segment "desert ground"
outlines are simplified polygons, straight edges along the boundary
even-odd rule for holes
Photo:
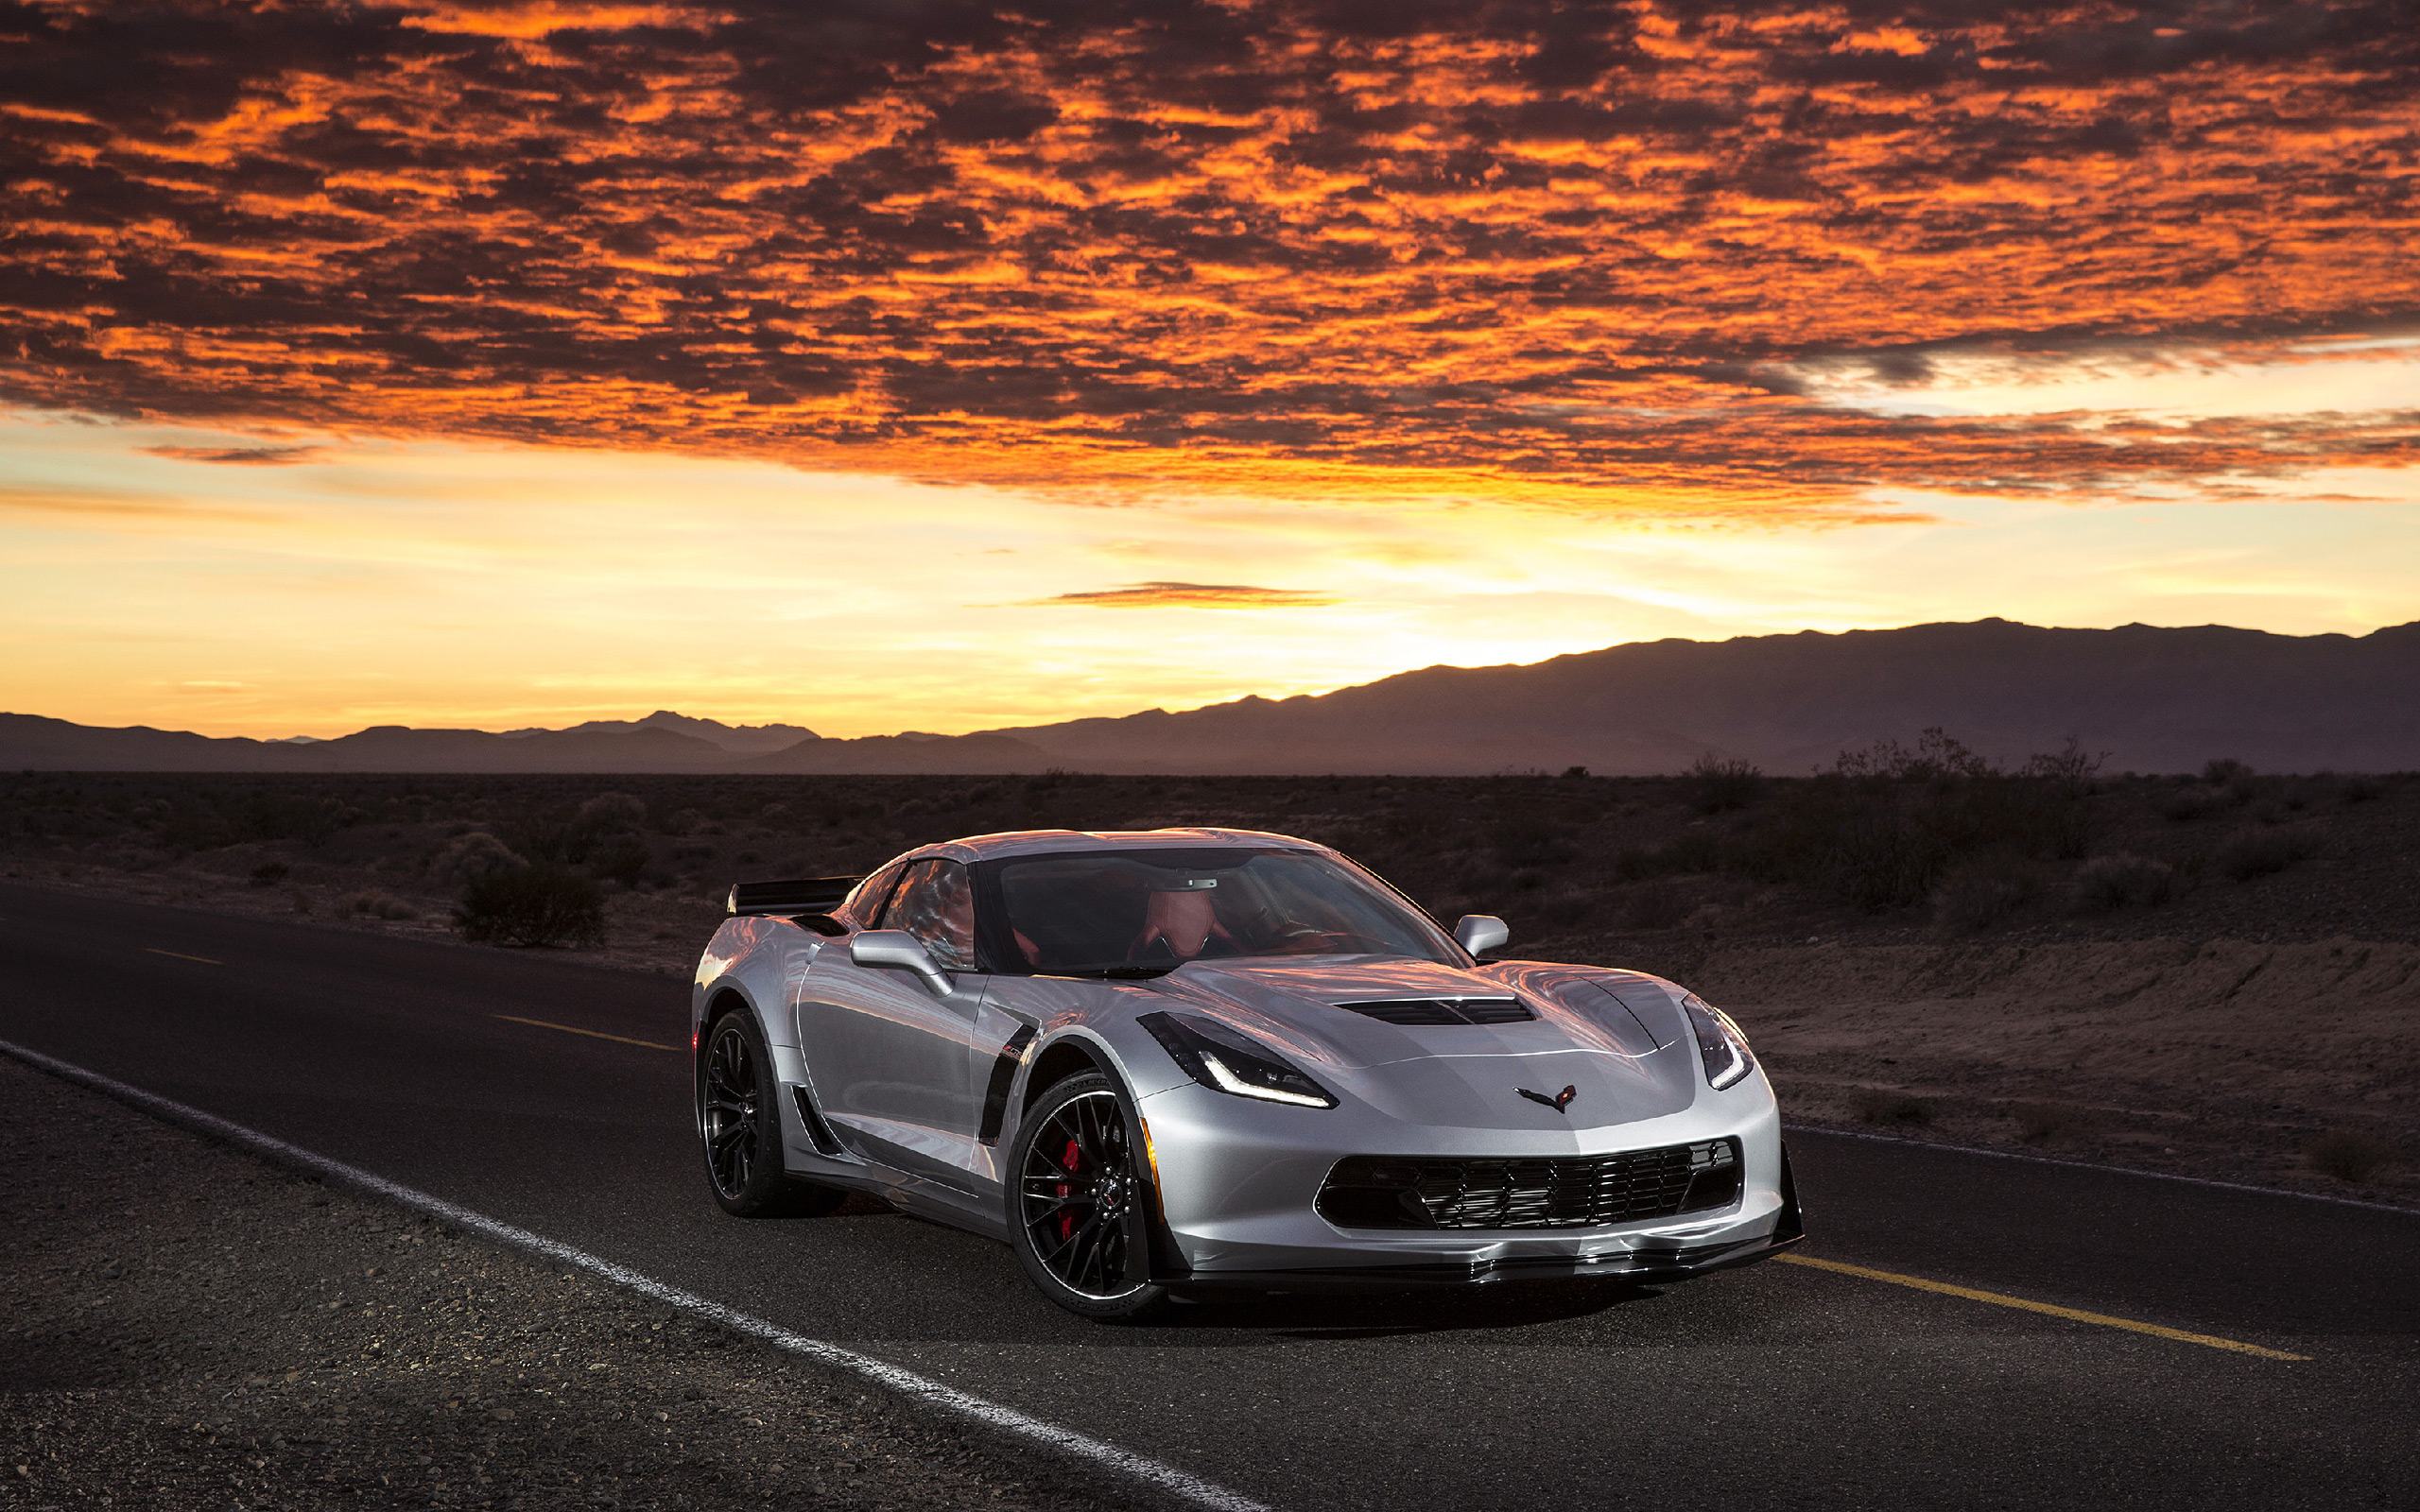
[[[1475,778],[802,777],[264,776],[27,773],[0,778],[0,874],[107,901],[118,897],[461,941],[456,912],[478,878],[530,867],[592,882],[603,902],[599,938],[557,950],[665,977],[670,1013],[733,880],[860,873],[917,843],[1000,830],[1221,825],[1298,834],[1340,846],[1447,921],[1465,911],[1502,914],[1513,929],[1512,955],[1636,967],[1673,977],[1735,1013],[1753,1039],[1792,1121],[2420,1207],[2420,776],[2262,776],[2221,759],[2195,776],[2105,775],[2073,752],[2001,772],[1937,742],[1854,753],[1824,776],[1782,780],[1714,765],[1685,777],[1604,779],[1574,772]]]

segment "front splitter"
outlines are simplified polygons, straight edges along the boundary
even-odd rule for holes
[[[1183,1295],[1239,1292],[1383,1292],[1460,1288],[1512,1281],[1601,1279],[1651,1283],[1674,1281],[1757,1263],[1803,1241],[1803,1232],[1777,1232],[1735,1244],[1668,1248],[1647,1247],[1585,1256],[1511,1257],[1462,1263],[1236,1272],[1193,1272],[1163,1281],[1170,1290]]]

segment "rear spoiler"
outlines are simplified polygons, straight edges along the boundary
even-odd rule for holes
[[[775,915],[827,914],[838,907],[863,878],[843,876],[734,884],[727,901],[727,913],[734,915]]]

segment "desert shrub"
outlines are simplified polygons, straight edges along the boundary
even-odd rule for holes
[[[2034,1101],[2013,1104],[2008,1110],[2017,1125],[2021,1138],[2027,1143],[2036,1143],[2051,1138],[2074,1125],[2074,1109],[2055,1103]]]
[[[1764,788],[1761,768],[1741,759],[1718,757],[1711,751],[1702,754],[1687,771],[1692,804],[1702,813],[1711,814],[1753,806]]]
[[[1858,1118],[1866,1123],[1888,1126],[1925,1126],[1933,1123],[1934,1111],[1929,1104],[1906,1092],[1886,1089],[1862,1089],[1852,1098],[1852,1108]]]
[[[1888,741],[1841,754],[1831,770],[1791,787],[1738,849],[1742,868],[1769,881],[1799,883],[1872,910],[1909,906],[1930,899],[1961,864],[1994,855],[2042,860],[2079,857],[2088,850],[2092,829],[2083,788],[2068,778],[2005,773],[1939,730],[1927,730],[1913,750]],[[2066,757],[2038,758],[2055,766]]]
[[[1615,854],[1608,865],[1616,881],[1632,882],[1668,875],[1703,873],[1720,869],[1729,858],[1721,837],[1704,829],[1686,829],[1660,845],[1629,848]]]
[[[2080,737],[2070,734],[2058,751],[2032,754],[2020,769],[2019,775],[2057,782],[2079,794],[2090,791],[2094,779],[2108,756],[2109,752],[2089,753],[2083,747]]]
[[[1948,874],[1931,895],[1934,923],[1948,934],[1973,934],[1996,927],[2025,910],[2041,895],[2040,878],[2031,867],[2002,857],[1968,864]]]
[[[2242,761],[2228,758],[2214,758],[2205,763],[2202,775],[2202,781],[2214,786],[2224,786],[2240,782],[2254,776],[2254,769]]]
[[[1992,763],[1937,727],[1924,729],[1912,749],[1890,738],[1839,752],[1831,772],[1842,778],[1873,778],[1897,782],[1929,782],[1959,779],[1974,779],[1999,775]]]
[[[466,885],[452,917],[467,939],[531,946],[598,943],[604,933],[604,899],[596,881],[566,868],[542,863],[479,876]]]
[[[1545,818],[1524,817],[1498,824],[1493,836],[1497,859],[1508,868],[1528,868],[1567,865],[1578,858],[1580,852],[1569,836],[1567,826]]]
[[[406,902],[381,891],[351,892],[338,900],[335,909],[339,917],[372,917],[397,920],[419,919],[420,911]]]
[[[2175,870],[2166,863],[2123,851],[2089,859],[2077,869],[2071,884],[2071,901],[2076,912],[2088,914],[2104,913],[2133,906],[2149,907],[2167,902],[2174,892]]]
[[[450,839],[428,864],[431,877],[441,885],[455,885],[521,868],[526,864],[522,857],[487,831],[474,830]]]
[[[2281,871],[2316,854],[2318,849],[2314,836],[2294,829],[2247,830],[2227,842],[2213,855],[2212,864],[2222,874],[2239,883]]]
[[[1639,930],[1659,930],[1677,926],[1693,912],[1692,902],[1682,889],[1668,880],[1654,879],[1632,887],[1622,902],[1622,920],[1628,927]]]
[[[2161,806],[2161,815],[2171,822],[2187,823],[2202,819],[2229,806],[2223,794],[2202,788],[2188,788],[2170,796]]]
[[[2383,795],[2383,785],[2376,777],[2364,775],[2343,777],[2338,787],[2339,801],[2346,805],[2376,800]]]
[[[634,885],[646,870],[651,858],[648,844],[637,834],[624,833],[604,835],[592,840],[583,848],[582,864],[593,876],[618,882],[625,885]]]
[[[575,829],[594,833],[612,833],[645,829],[648,808],[641,799],[628,793],[609,792],[588,799],[578,809],[574,823]]]
[[[251,874],[251,885],[265,887],[272,886],[285,879],[290,873],[290,867],[285,862],[272,860],[262,864],[254,868]]]
[[[256,790],[222,798],[216,805],[231,842],[301,840],[315,847],[323,844],[336,830],[364,816],[334,796],[305,792]]]
[[[1849,806],[1832,832],[1818,878],[1845,900],[1872,910],[1913,904],[1929,895],[1959,851],[1936,804],[1898,802],[1895,795],[1883,795],[1883,801]]]
[[[2403,1151],[2386,1141],[2364,1131],[2338,1129],[2325,1133],[2307,1146],[2306,1162],[2311,1170],[2349,1183],[2364,1183],[2373,1176],[2403,1160]]]

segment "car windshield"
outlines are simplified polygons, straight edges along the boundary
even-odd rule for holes
[[[1337,856],[1301,850],[1140,848],[1006,858],[977,867],[988,953],[1012,970],[1052,974],[1155,974],[1189,960],[1345,954],[1384,954],[1459,964],[1464,959],[1443,932],[1377,880]]]

